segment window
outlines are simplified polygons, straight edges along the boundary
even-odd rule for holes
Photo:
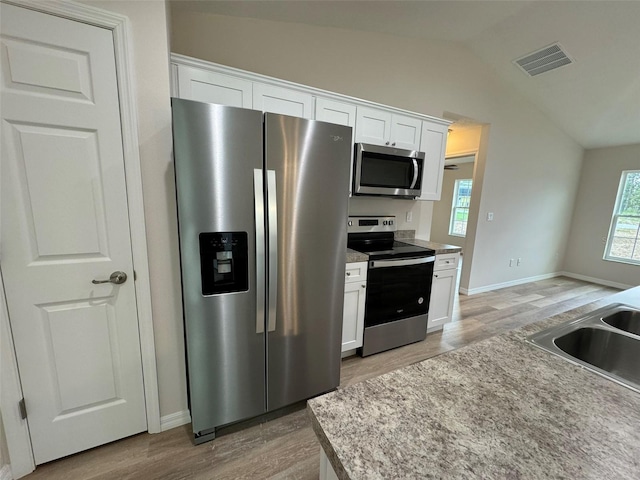
[[[449,235],[464,237],[466,233],[472,187],[472,179],[459,179],[455,181],[452,205],[452,210],[449,229]]]
[[[615,207],[613,214],[604,259],[635,264],[640,264],[640,169],[631,171],[623,171],[620,182]]]

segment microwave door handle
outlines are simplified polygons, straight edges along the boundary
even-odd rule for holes
[[[412,182],[410,186],[410,189],[414,189],[418,178],[418,174],[419,172],[417,160],[418,159],[412,158],[413,166],[413,178]]]

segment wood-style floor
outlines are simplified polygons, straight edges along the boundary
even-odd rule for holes
[[[179,427],[156,435],[141,434],[37,467],[36,471],[25,478],[29,480],[45,479],[49,480],[160,479],[317,479],[319,475],[319,446],[306,415],[304,405],[287,415],[274,420],[221,436],[211,442],[193,447],[188,426]],[[594,301],[614,293],[619,290],[563,277],[545,280],[471,296],[460,296],[456,301],[454,321],[445,326],[444,331],[428,334],[425,341],[365,358],[353,357],[344,359],[341,372],[341,388],[489,337]]]

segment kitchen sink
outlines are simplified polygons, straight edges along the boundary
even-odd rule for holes
[[[613,304],[590,313],[577,319],[561,324],[527,337],[527,342],[561,357],[640,393],[640,310],[621,304]]]
[[[624,309],[602,318],[603,322],[611,326],[636,335],[640,335],[640,311],[634,310]]]

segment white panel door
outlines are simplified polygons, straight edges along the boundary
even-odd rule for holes
[[[433,275],[429,308],[427,330],[440,327],[452,320],[455,291],[458,270],[454,268],[450,269],[437,271]]]
[[[223,105],[242,108],[252,108],[252,82],[245,80],[221,74],[198,69],[181,65],[178,68],[178,94],[179,98]]]
[[[364,315],[366,291],[366,283],[360,282],[345,283],[342,340],[342,352],[352,350],[362,346],[363,342],[364,319]]]
[[[309,119],[313,119],[313,99],[312,95],[285,88],[268,85],[255,82],[253,85],[253,109],[273,113],[280,114]]]
[[[356,132],[355,137],[357,143],[366,143],[378,145],[389,145],[392,114],[384,111],[363,107],[357,107]]]
[[[315,119],[318,120],[341,125],[349,126],[353,128],[355,127],[356,119],[356,105],[345,103],[320,97],[316,97]]]
[[[435,124],[425,121],[423,122],[420,151],[425,152],[425,159],[423,171],[421,196],[417,199],[422,200],[440,200],[441,196],[445,157],[446,143],[448,127],[445,125]]]
[[[394,114],[392,118],[390,138],[391,140],[391,146],[404,149],[413,150],[418,150],[420,146],[420,142],[422,125],[422,120],[415,118]]]
[[[353,131],[356,121],[356,105],[336,101],[320,97],[316,97],[315,119],[318,120],[352,127],[352,136],[349,141],[353,146]],[[352,147],[351,151],[350,164],[349,196],[352,195],[353,160],[354,150]]]
[[[146,420],[134,283],[113,40],[111,31],[9,5],[1,4],[1,65],[0,92],[2,105],[1,260],[7,300],[35,460],[39,464],[146,430]],[[113,271],[122,271],[129,277],[124,284],[92,284],[92,280],[108,279]]]

